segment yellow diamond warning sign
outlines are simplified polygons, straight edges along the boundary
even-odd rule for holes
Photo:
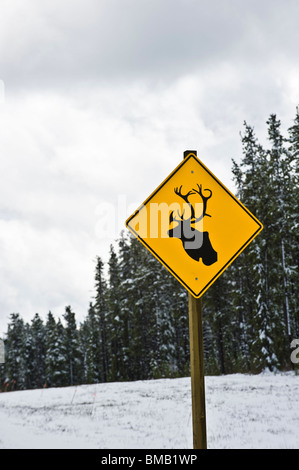
[[[139,240],[177,279],[194,297],[200,297],[245,248],[262,229],[262,225],[256,218],[213,174],[197,157],[194,153],[189,153],[185,158],[146,200],[126,222],[126,226]]]

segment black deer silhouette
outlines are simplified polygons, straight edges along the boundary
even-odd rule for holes
[[[191,258],[197,261],[202,257],[202,262],[206,265],[211,265],[217,261],[217,253],[213,248],[210,241],[208,232],[201,232],[193,227],[192,225],[202,220],[205,216],[210,217],[212,216],[206,213],[207,205],[207,201],[212,197],[212,191],[209,189],[202,190],[202,185],[197,185],[198,189],[193,189],[184,194],[181,193],[182,187],[174,189],[174,192],[187,203],[190,209],[190,217],[184,220],[185,208],[180,216],[179,212],[178,213],[179,219],[175,218],[173,210],[170,214],[169,222],[172,223],[176,222],[179,224],[167,231],[170,238],[178,238],[182,241],[184,249]],[[201,197],[203,210],[199,217],[195,217],[195,208],[189,200],[189,196],[197,194]],[[206,196],[202,193],[209,191],[209,194]]]

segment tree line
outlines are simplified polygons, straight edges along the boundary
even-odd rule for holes
[[[108,267],[108,280],[103,276],[104,265],[100,257],[97,257],[95,269],[95,297],[90,303],[86,317],[79,325],[71,305],[66,307],[61,319],[57,319],[49,311],[45,323],[37,312],[30,323],[25,323],[18,313],[11,314],[7,332],[5,339],[5,360],[1,373],[2,391],[19,389],[36,388],[124,380],[134,380],[187,375],[189,368],[188,320],[187,293],[180,285],[142,246],[139,242],[128,235],[122,234],[118,244],[119,252],[111,245]]]
[[[44,321],[37,312],[30,323],[25,323],[19,313],[11,313],[5,339],[5,363],[0,365],[0,384],[2,390],[65,386],[74,384],[184,376],[189,374],[188,294],[178,282],[137,240],[123,232],[115,244],[111,245],[106,277],[101,257],[97,257],[95,265],[95,294],[90,303],[85,319],[79,325],[72,307],[67,305],[61,318],[56,318],[50,311]],[[203,321],[205,374],[258,373],[267,368],[271,370],[288,370],[293,366],[290,360],[290,341],[299,337],[298,278],[299,251],[298,234],[299,198],[298,193],[299,114],[298,107],[293,124],[283,137],[280,120],[273,113],[267,121],[269,147],[265,149],[258,141],[253,127],[244,122],[244,129],[240,134],[242,145],[242,156],[238,164],[232,159],[232,172],[239,200],[263,223],[264,229],[203,295]]]

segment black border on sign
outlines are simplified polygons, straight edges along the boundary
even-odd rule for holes
[[[175,169],[158,187],[144,202],[127,220],[125,224],[126,226],[140,241],[181,283],[194,297],[199,298],[226,268],[251,241],[263,228],[263,226],[256,218],[221,182],[192,152]],[[193,158],[226,192],[258,225],[258,229],[253,234],[237,251],[230,259],[205,286],[197,295],[168,265],[138,234],[129,224],[130,222],[142,209],[179,170],[191,158]]]

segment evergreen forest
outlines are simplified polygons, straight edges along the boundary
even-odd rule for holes
[[[123,232],[110,250],[106,276],[102,259],[98,256],[95,263],[95,291],[86,312],[85,320],[78,324],[73,308],[69,304],[57,319],[49,310],[45,320],[37,312],[27,324],[20,313],[11,313],[5,337],[5,363],[0,364],[0,391],[49,387],[55,387],[113,381],[129,381],[189,375],[189,347],[188,294],[178,281],[134,238]],[[298,183],[299,139],[299,107],[292,124],[283,136],[280,120],[272,113],[267,121],[268,144],[266,149],[260,144],[253,128],[245,122],[241,133],[242,153],[239,164],[232,160],[232,176],[237,189],[236,196],[262,222],[264,229],[202,296],[205,375],[237,373],[259,373],[264,370],[283,371],[296,367],[290,360],[290,342],[299,336],[298,274],[299,254],[298,231],[299,201]]]

